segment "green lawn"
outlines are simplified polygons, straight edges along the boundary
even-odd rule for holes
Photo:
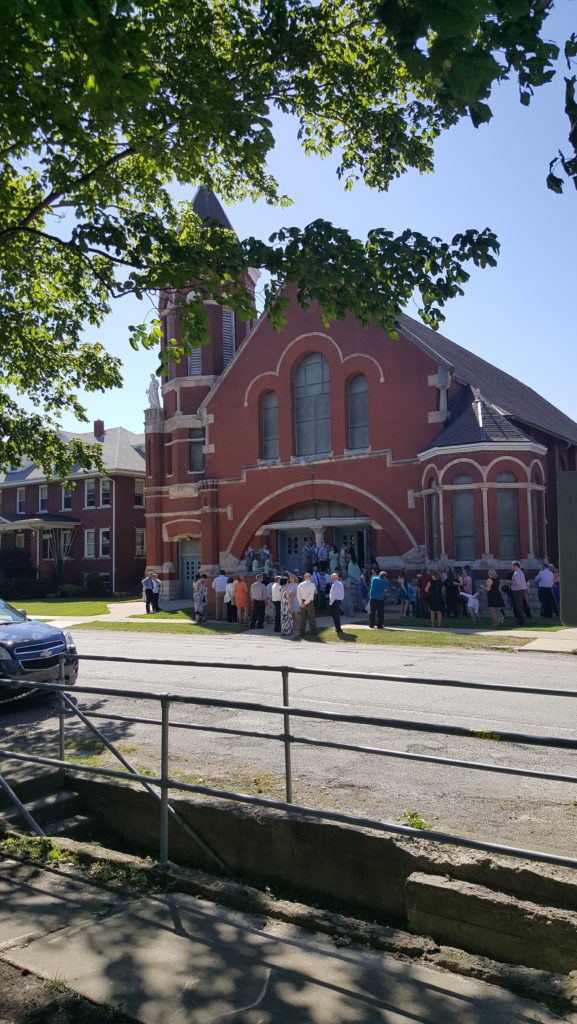
[[[467,634],[452,634],[439,630],[409,630],[405,632],[394,630],[373,630],[345,627],[344,633],[339,637],[332,627],[321,626],[315,640],[307,635],[306,641],[329,643],[356,643],[381,646],[393,645],[398,646],[447,647],[478,649],[511,649],[530,643],[530,637],[523,638],[492,634],[481,635]],[[209,622],[200,627],[184,621],[159,622],[157,616],[147,616],[145,621],[126,620],[121,622],[89,622],[74,626],[75,633],[81,630],[116,631],[135,633],[182,634],[190,636],[201,635],[235,635],[247,631],[248,626],[216,622]]]
[[[25,609],[30,618],[41,616],[84,616],[103,615],[108,613],[108,600],[100,599],[57,598],[40,600],[34,599],[21,598],[9,601],[13,607]]]
[[[518,627],[514,619],[508,618],[503,626],[496,629],[492,627],[489,620],[483,618],[478,625],[474,626],[471,619],[467,617],[444,619],[443,629],[478,629],[494,635],[512,629],[520,629],[546,631],[557,631],[564,628],[555,620],[536,618],[527,621],[525,627]],[[386,626],[406,629],[433,630],[429,620],[397,617],[384,620]],[[162,610],[154,616],[155,620],[182,621],[194,621],[195,616],[194,607],[184,609],[174,610]],[[319,625],[333,622],[327,614],[321,613],[318,617]],[[150,619],[149,615],[143,614],[131,615],[130,620]],[[355,628],[353,623],[350,628]]]
[[[221,622],[208,622],[200,627],[190,621],[170,621],[158,622],[159,616],[155,615],[150,615],[140,618],[115,622],[109,621],[96,621],[74,624],[74,634],[81,630],[118,631],[133,633],[185,634],[190,636],[224,634],[235,635],[248,630],[248,626]]]
[[[8,602],[12,607],[25,609],[31,618],[38,616],[56,616],[60,615],[73,616],[87,616],[107,614],[109,610],[108,605],[115,604],[131,603],[138,600],[138,596],[130,597],[120,597],[108,596],[104,598],[75,598],[59,597],[41,599],[21,598],[13,599]]]
[[[449,618],[443,617],[442,629],[471,629],[487,631],[493,634],[509,630],[546,631],[557,631],[567,628],[560,624],[558,619],[548,619],[537,617],[527,620],[524,627],[518,626],[514,618],[506,617],[504,624],[496,628],[492,626],[490,619],[481,618],[477,625],[473,625],[470,617]],[[430,620],[418,619],[411,617],[385,618],[385,625],[389,627],[424,629],[435,629],[431,625]]]
[[[339,636],[332,627],[320,627],[316,639],[308,635],[304,638],[312,642],[333,643],[356,643],[380,646],[402,646],[445,647],[479,649],[511,649],[525,645],[530,642],[530,637],[526,639],[504,635],[497,635],[496,631],[488,635],[448,633],[438,629],[409,630],[405,631],[384,629],[380,630],[371,630],[345,626],[343,633]]]

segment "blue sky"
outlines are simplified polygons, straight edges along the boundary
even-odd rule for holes
[[[577,191],[569,185],[561,197],[548,191],[545,184],[549,161],[567,142],[567,121],[563,112],[563,64],[554,82],[538,91],[528,108],[520,107],[514,83],[497,88],[492,103],[494,116],[490,124],[477,130],[465,121],[437,142],[435,174],[421,176],[412,172],[393,184],[387,194],[367,190],[360,182],[347,194],[335,175],[335,161],[306,158],[299,148],[294,127],[288,120],[277,123],[277,143],[269,164],[281,187],[294,201],[289,209],[272,208],[263,203],[245,202],[229,209],[229,217],[239,236],[253,235],[267,237],[282,225],[302,226],[321,216],[363,238],[373,226],[400,231],[407,227],[449,240],[456,232],[471,227],[491,227],[499,237],[501,250],[497,269],[472,269],[464,296],[449,303],[440,332],[522,380],[577,421],[575,293],[577,289],[576,257]],[[133,353],[127,342],[127,324],[141,322],[150,310],[149,304],[122,299],[98,333],[98,339],[124,362],[124,390],[83,396],[89,419],[102,418],[109,427],[122,426],[138,432],[142,430],[148,378],[158,363],[154,353]],[[572,0],[562,0],[550,19],[548,36],[561,43],[576,27],[577,4]],[[71,418],[62,418],[65,430],[80,428]],[[416,317],[415,304],[405,311]]]

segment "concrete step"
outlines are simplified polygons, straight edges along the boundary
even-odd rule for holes
[[[77,812],[79,805],[77,794],[70,790],[62,789],[42,796],[35,800],[29,800],[23,801],[27,810],[38,824],[42,826],[54,822],[59,819],[69,817]],[[23,821],[22,814],[15,808],[5,810],[2,815],[5,822],[9,825],[13,822],[20,828]]]
[[[0,770],[2,775],[21,801],[26,804],[62,788],[65,780],[65,773],[63,769],[51,769],[41,765],[19,764],[14,762],[8,767]],[[13,806],[11,800],[0,786],[0,814],[4,808],[9,809]]]
[[[74,838],[79,840],[89,838],[91,834],[92,824],[89,818],[82,815],[77,814],[67,818],[48,823],[44,830],[49,837],[54,838],[65,837]]]
[[[475,884],[417,872],[410,875],[406,882],[406,902],[408,923],[411,931],[434,938],[438,942],[506,963],[517,964],[561,974],[568,974],[577,969],[577,912],[541,905]]]

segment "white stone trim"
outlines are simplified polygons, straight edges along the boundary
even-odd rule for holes
[[[439,525],[440,560],[447,560],[446,552],[445,539],[444,503],[443,492],[442,488],[437,489],[438,499]]]
[[[440,486],[443,487],[443,480],[446,474],[452,467],[466,463],[475,467],[479,471],[480,478],[479,483],[485,479],[483,468],[476,460],[463,457],[453,460],[440,470],[438,477]],[[466,487],[472,487],[469,483]]]
[[[270,370],[256,375],[249,383],[245,391],[243,406],[248,408],[249,402],[249,397],[252,387],[257,381],[266,377],[272,377],[279,380],[281,367],[290,350],[295,345],[304,338],[321,338],[332,343],[337,352],[341,366],[350,359],[360,358],[368,360],[374,363],[379,371],[379,383],[384,382],[384,372],[380,363],[372,356],[365,353],[358,352],[350,354],[344,357],[342,350],[335,340],[329,335],[319,331],[314,331],[301,334],[294,338],[285,348],[277,361],[275,370]]]
[[[529,479],[534,486],[545,486],[545,476],[546,478],[545,470],[542,464],[539,460],[535,459],[531,462],[528,471]],[[532,481],[533,470],[535,467],[540,470],[541,479],[541,483],[537,485],[537,482]]]
[[[276,521],[265,523],[258,529],[262,531],[308,529],[313,532],[317,529],[324,528],[346,526],[372,526],[377,529],[383,528],[378,524],[375,524],[373,520],[367,516],[361,517],[320,517],[316,519],[280,521]]]
[[[429,463],[425,469],[422,475],[421,480],[421,487],[423,491],[427,490],[427,486],[426,479],[430,472],[434,473],[438,485],[439,483],[439,471],[437,466],[433,463]]]
[[[357,358],[361,358],[366,359],[374,363],[379,372],[379,383],[384,383],[385,381],[384,372],[381,364],[374,356],[361,352],[357,352],[347,355],[342,361],[342,365],[348,361]]]
[[[526,465],[523,461],[511,456],[496,456],[488,465],[485,470],[485,479],[488,479],[489,471],[498,463],[503,461],[508,462],[512,462],[521,467],[524,471],[526,475],[527,481],[530,481],[530,474]],[[511,487],[511,484],[507,485]]]
[[[183,388],[189,389],[192,386],[207,386],[211,387],[218,379],[218,375],[195,375],[193,376],[176,377],[167,381],[161,385],[161,392],[163,396],[174,391],[179,391]]]
[[[169,499],[187,497],[198,497],[199,489],[199,483],[185,483],[183,484],[179,484],[169,485],[168,490],[168,495]]]
[[[509,442],[505,443],[484,443],[468,445],[455,445],[443,447],[430,448],[417,454],[418,461],[424,461],[434,456],[436,457],[449,454],[455,454],[467,452],[490,452],[496,449],[501,452],[532,451],[540,455],[545,455],[548,449],[536,442],[528,441],[513,443]]]
[[[177,540],[181,537],[196,536],[190,534],[189,529],[185,534],[184,532],[178,536],[169,538],[167,530],[168,527],[175,524],[182,523],[184,529],[186,524],[197,523],[201,527],[201,520],[195,517],[189,516],[187,518],[179,517],[178,519],[174,519],[162,524],[162,540],[166,543],[170,543]]]
[[[488,502],[488,485],[481,486],[482,496],[483,527],[484,533],[485,557],[487,557],[490,550],[490,534],[489,525]]]

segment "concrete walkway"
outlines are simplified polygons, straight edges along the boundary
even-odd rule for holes
[[[97,1003],[117,1008],[143,1024],[206,1024],[231,1021],[242,1024],[446,1024],[449,1020],[465,1024],[552,1024],[560,1019],[535,1003],[488,984],[395,959],[392,955],[352,947],[338,948],[331,939],[311,935],[296,926],[236,912],[187,895],[173,894],[127,900],[66,877],[5,859],[0,862],[0,958],[21,969],[60,983]]]
[[[505,636],[517,636],[524,639],[531,638],[530,642],[518,649],[524,652],[558,653],[571,654],[577,650],[577,628],[567,628],[553,631],[543,630],[528,631],[518,630],[503,630]],[[82,622],[123,622],[134,616],[144,615],[145,609],[142,599],[128,602],[110,603],[109,612],[101,615],[68,617],[64,616],[37,616],[48,621],[59,628],[68,629]],[[162,620],[162,612],[191,608],[191,599],[164,600],[160,614],[149,617],[160,624],[171,620]],[[487,630],[443,628],[442,632],[457,635],[477,634],[498,636],[501,632],[497,629],[491,634]],[[360,622],[344,620],[344,626],[351,625],[360,629],[368,628],[364,614]],[[419,627],[400,627],[396,625],[387,628],[404,632],[408,630],[413,631]],[[398,611],[395,610],[393,618],[398,621]],[[266,627],[267,632],[272,633],[272,628]]]

